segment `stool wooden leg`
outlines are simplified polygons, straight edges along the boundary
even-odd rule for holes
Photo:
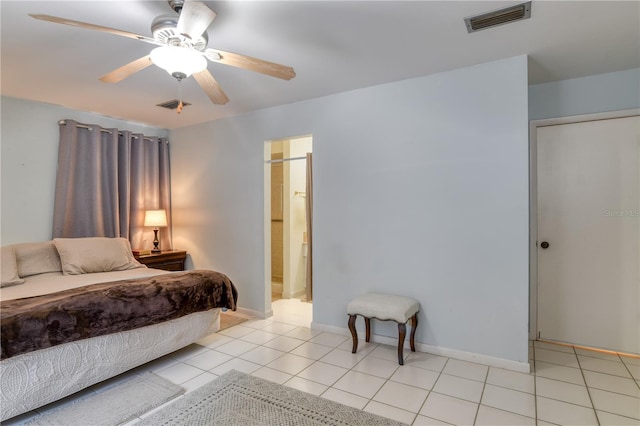
[[[365,317],[366,335],[366,342],[369,342],[370,340],[370,318]]]
[[[398,326],[399,335],[398,350],[398,361],[400,365],[404,365],[403,358],[403,346],[405,338],[406,332],[406,325],[403,323],[399,323]]]
[[[357,315],[349,315],[348,326],[352,336],[353,345],[352,348],[352,353],[356,353],[358,345],[358,339],[356,330],[355,326]]]
[[[412,328],[410,336],[410,343],[411,351],[413,352],[417,351],[415,349],[414,336],[415,338],[416,329],[418,325],[418,320],[417,313],[411,317],[411,326]]]

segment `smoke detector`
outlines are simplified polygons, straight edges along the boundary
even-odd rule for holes
[[[531,14],[531,1],[523,3],[491,12],[465,18],[465,22],[468,33],[471,33],[490,28],[530,18]]]

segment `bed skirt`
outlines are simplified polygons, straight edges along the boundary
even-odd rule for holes
[[[1,421],[32,410],[70,395],[83,389],[182,348],[219,329],[219,318],[220,308],[195,313],[166,322],[140,328],[68,343],[16,356],[0,362],[0,393]]]

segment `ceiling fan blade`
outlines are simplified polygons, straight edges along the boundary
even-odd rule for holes
[[[104,32],[129,38],[134,39],[156,45],[162,45],[162,44],[151,38],[125,31],[104,26],[67,19],[44,14],[28,14],[33,18],[40,20],[72,26]]]
[[[220,105],[226,104],[229,100],[217,81],[215,79],[207,69],[206,69],[198,73],[192,74],[197,82],[206,93],[213,103]]]
[[[296,74],[292,67],[286,66],[239,54],[208,48],[205,52],[205,56],[212,61],[249,70],[282,79],[287,80],[294,78]]]
[[[207,29],[216,16],[216,13],[213,11],[203,3],[196,1],[185,1],[181,11],[180,12],[177,28],[178,33],[185,35],[194,40],[200,37]]]
[[[100,80],[106,83],[116,83],[130,76],[135,73],[144,69],[152,64],[152,62],[149,55],[143,57],[133,61],[117,69],[112,71],[105,75],[99,78]]]

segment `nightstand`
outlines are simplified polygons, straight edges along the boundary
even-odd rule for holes
[[[178,250],[163,250],[159,253],[154,253],[146,255],[135,256],[136,260],[150,268],[160,269],[170,271],[184,271],[184,265],[187,252]]]

